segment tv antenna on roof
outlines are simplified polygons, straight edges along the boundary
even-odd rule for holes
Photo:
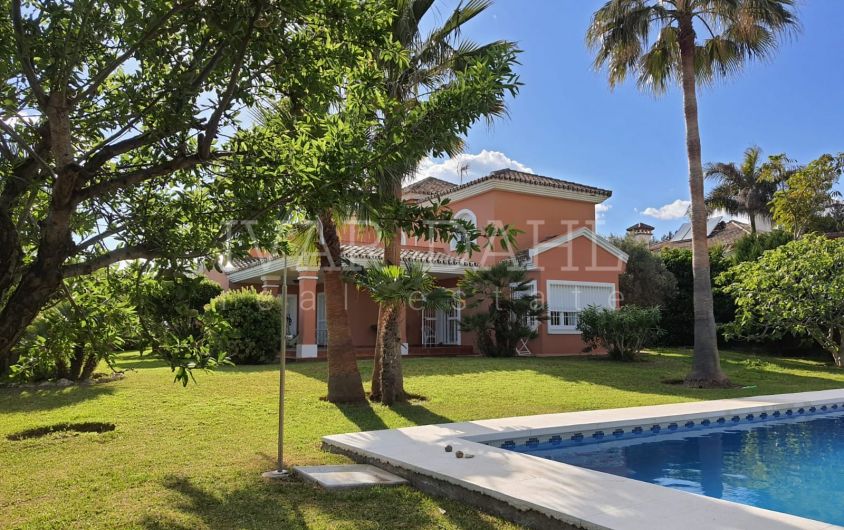
[[[458,172],[460,180],[460,184],[462,185],[464,176],[468,173],[470,166],[471,165],[467,162],[463,162],[465,163],[460,164],[458,168]]]

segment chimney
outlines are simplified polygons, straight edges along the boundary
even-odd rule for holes
[[[652,241],[653,235],[654,227],[643,223],[638,223],[626,229],[627,236],[646,245]]]

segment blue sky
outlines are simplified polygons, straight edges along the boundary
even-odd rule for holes
[[[601,233],[622,233],[626,227],[640,221],[655,225],[657,235],[678,228],[683,218],[661,219],[642,213],[650,207],[666,217],[681,208],[660,208],[689,198],[681,96],[675,89],[659,99],[637,90],[633,81],[610,91],[604,73],[592,70],[591,55],[583,40],[592,13],[603,2],[588,0],[499,0],[469,26],[464,36],[480,43],[501,38],[516,41],[523,51],[519,73],[524,86],[516,99],[510,102],[510,118],[498,121],[491,129],[480,123],[469,134],[465,158],[470,167],[469,178],[506,165],[530,169],[537,173],[612,189],[600,229]],[[757,144],[768,154],[783,152],[804,163],[826,152],[844,152],[844,30],[844,0],[807,0],[799,3],[798,13],[803,28],[796,37],[783,43],[772,60],[752,64],[737,77],[699,91],[699,107],[704,161],[738,161],[746,147]],[[455,179],[454,164],[424,164],[421,173]],[[439,13],[445,17],[454,3],[442,2]]]

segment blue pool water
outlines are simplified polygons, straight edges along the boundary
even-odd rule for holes
[[[562,446],[543,443],[529,447],[521,444],[513,450],[527,454],[676,489],[841,525],[844,525],[844,412],[760,422],[742,427],[705,429],[684,433],[662,434],[645,438],[596,441],[589,439],[580,443]]]

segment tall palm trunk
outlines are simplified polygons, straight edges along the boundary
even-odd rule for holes
[[[373,381],[380,378],[380,388],[381,392],[380,401],[385,405],[391,405],[398,401],[405,399],[401,376],[401,362],[400,339],[396,332],[401,310],[401,306],[390,304],[382,304],[379,315],[378,335],[375,348],[382,353],[379,371],[373,374]]]
[[[400,362],[401,348],[401,327],[406,322],[405,307],[395,308],[396,314],[395,318],[381,318],[385,308],[379,309],[379,317],[378,334],[380,338],[383,330],[384,339],[376,343],[372,385],[370,398],[387,404],[383,395],[384,377],[378,377],[378,374],[385,373],[394,394],[393,400],[403,400],[406,396],[403,385],[403,375]],[[396,228],[389,239],[384,243],[384,261],[385,265],[401,266],[401,228]],[[385,372],[381,366],[388,349],[398,351],[398,357],[393,368]],[[402,198],[401,181],[396,181],[392,187],[393,197],[398,200]],[[383,325],[390,328],[382,330]]]
[[[692,369],[686,378],[686,384],[692,386],[724,386],[730,383],[721,369],[714,315],[707,236],[707,211],[705,203],[703,170],[701,156],[701,146],[698,119],[694,58],[695,50],[695,35],[691,16],[681,19],[679,38],[682,70],[681,74],[682,80],[691,199],[692,219],[693,285],[694,313],[694,349]]]
[[[328,331],[328,401],[335,403],[358,402],[365,401],[365,395],[359,370],[343,295],[344,289],[341,266],[341,249],[339,235],[330,211],[319,216],[323,229],[323,236],[321,266],[324,276],[326,315]]]

